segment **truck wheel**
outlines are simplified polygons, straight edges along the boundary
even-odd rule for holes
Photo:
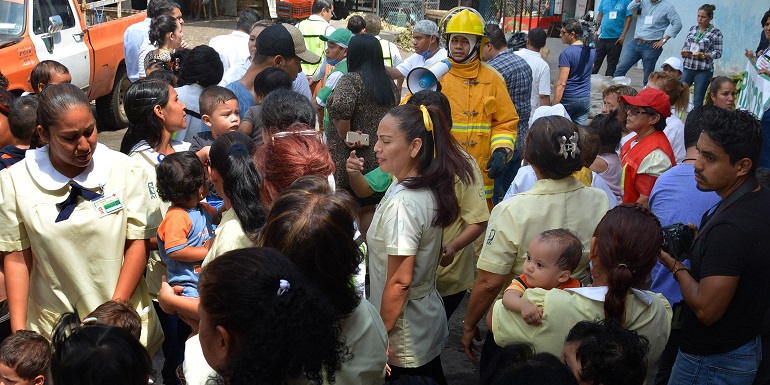
[[[127,76],[125,66],[121,65],[116,73],[115,81],[112,91],[108,94],[96,99],[96,108],[99,130],[118,130],[128,126],[128,120],[125,113],[124,106],[124,100],[127,90],[131,83]]]

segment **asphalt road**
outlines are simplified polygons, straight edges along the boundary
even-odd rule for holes
[[[478,383],[478,365],[469,361],[464,352],[460,340],[463,320],[467,305],[468,294],[465,299],[455,312],[449,323],[450,333],[449,342],[441,355],[444,371],[450,385],[472,385]],[[235,26],[235,18],[217,18],[211,22],[186,20],[183,30],[185,39],[191,48],[203,44],[207,44],[212,37],[223,34],[228,34]],[[552,84],[558,75],[558,57],[565,46],[558,38],[549,38],[546,47],[551,52],[545,60],[550,64]],[[105,131],[99,133],[99,141],[114,149],[118,149],[126,129],[111,132]],[[601,109],[601,89],[592,89],[592,116]],[[628,73],[632,80],[631,85],[641,91],[641,71],[635,68]],[[157,375],[156,384],[161,384],[160,371],[163,361],[162,352],[152,357]],[[487,329],[483,319],[481,325],[481,335],[485,336]],[[401,51],[402,57],[407,58],[412,52]],[[338,27],[345,27],[344,22],[332,22]]]

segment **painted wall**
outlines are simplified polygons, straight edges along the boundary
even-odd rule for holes
[[[715,5],[713,24],[723,32],[723,55],[721,59],[715,61],[715,75],[731,74],[744,71],[745,65],[745,58],[744,53],[746,48],[753,50],[757,47],[762,30],[761,25],[761,18],[770,6],[770,2],[757,0],[665,0],[673,3],[682,21],[683,27],[677,37],[670,40],[664,47],[658,62],[658,66],[667,58],[671,56],[679,57],[685,38],[690,27],[696,24],[697,11],[700,6],[707,3]],[[634,15],[628,36],[632,36],[638,18]],[[600,1],[596,0],[597,8]],[[626,39],[626,44],[632,40]]]

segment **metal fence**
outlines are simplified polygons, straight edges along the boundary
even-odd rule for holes
[[[378,9],[379,15],[382,19],[391,24],[396,26],[403,27],[413,26],[416,22],[425,18],[426,10],[438,10],[440,6],[439,0],[379,0]]]

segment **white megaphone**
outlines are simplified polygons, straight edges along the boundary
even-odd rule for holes
[[[448,59],[446,59],[434,64],[428,68],[422,67],[418,67],[411,70],[407,76],[407,86],[409,91],[413,94],[423,90],[436,90],[438,81],[450,70],[451,64]]]

